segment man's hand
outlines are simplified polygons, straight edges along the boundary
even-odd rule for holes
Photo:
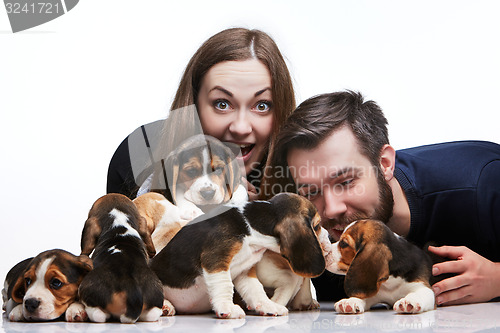
[[[435,276],[447,273],[453,273],[458,275],[434,284],[432,287],[436,296],[436,303],[439,305],[452,305],[470,303],[486,302],[496,297],[500,296],[500,264],[491,261],[474,252],[466,247],[445,246],[437,247],[429,246],[429,251],[439,256],[448,258],[453,260],[435,264],[432,269],[432,274]]]

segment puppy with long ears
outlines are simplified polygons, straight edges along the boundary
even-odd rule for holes
[[[295,273],[305,277],[314,277],[320,275],[325,267],[325,261],[321,247],[314,230],[320,226],[312,221],[319,221],[319,216],[313,204],[305,198],[289,193],[282,193],[267,201],[252,201],[240,208],[235,207],[223,210],[219,213],[216,209],[200,220],[201,216],[183,227],[161,252],[152,259],[151,266],[162,282],[164,295],[175,307],[177,312],[186,313],[198,313],[213,310],[219,318],[241,318],[246,315],[240,306],[233,304],[233,287],[237,290],[249,309],[263,315],[287,315],[287,308],[270,300],[256,276],[254,265],[260,260],[266,250],[280,253],[289,263]]]
[[[266,251],[262,259],[256,265],[256,273],[258,278],[265,287],[273,289],[273,294],[271,300],[292,310],[310,310],[317,309],[321,306],[313,297],[311,291],[311,282],[309,278],[298,275],[294,273],[286,259],[279,254],[271,251]],[[314,230],[322,249],[327,265],[331,260],[332,245],[328,237],[328,232],[323,228],[319,226],[320,217],[312,220]],[[304,251],[308,251],[305,247]]]
[[[182,215],[186,216],[188,212],[192,212],[191,219],[200,215],[221,204],[230,204],[239,205],[247,201],[247,192],[241,181],[241,174],[238,160],[230,147],[213,137],[200,134],[189,138],[181,143],[177,149],[170,153],[166,160],[165,167],[165,172],[173,202],[179,207]]]
[[[87,318],[84,308],[78,301],[78,288],[82,280],[92,269],[92,262],[88,256],[76,256],[64,250],[57,249],[42,252],[35,257],[26,259],[16,265],[8,272],[2,292],[3,300],[3,307],[10,321],[44,321],[57,319],[63,315],[67,321],[83,321]]]
[[[94,270],[87,275],[80,285],[79,292],[81,300],[85,306],[89,319],[94,322],[104,322],[112,317],[117,318],[123,323],[133,323],[138,320],[145,321],[157,321],[162,314],[163,296],[161,283],[148,266],[148,257],[154,256],[155,252],[146,221],[139,213],[134,203],[125,196],[118,194],[109,194],[100,198],[93,204],[83,230],[81,243],[82,254],[89,255],[93,251],[92,257],[94,264]]]
[[[359,220],[351,224],[345,229],[338,242],[333,244],[332,256],[333,261],[327,264],[327,269],[333,273],[345,275],[344,287],[348,298],[338,301],[335,305],[335,310],[340,313],[361,313],[378,303],[388,303],[397,313],[419,313],[435,309],[435,297],[429,283],[431,275],[431,258],[421,249],[394,233],[382,222],[374,220]]]

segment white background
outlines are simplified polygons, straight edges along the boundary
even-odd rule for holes
[[[286,58],[294,80],[298,103],[316,94],[346,89],[358,90],[380,104],[388,117],[391,142],[397,149],[431,143],[467,139],[480,139],[500,142],[500,133],[498,124],[500,83],[500,2],[476,0],[354,1],[210,1],[82,0],[75,8],[60,18],[24,32],[12,34],[5,9],[0,7],[0,278],[18,261],[47,249],[62,248],[78,255],[81,230],[91,204],[105,192],[107,167],[114,150],[129,133],[142,124],[164,117],[171,102],[182,72],[192,54],[208,37],[226,28],[239,26],[264,30],[274,38]]]

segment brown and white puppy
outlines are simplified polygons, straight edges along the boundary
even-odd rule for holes
[[[7,274],[2,294],[4,303],[3,307],[10,321],[44,321],[57,319],[63,315],[67,321],[82,321],[86,319],[86,314],[82,305],[77,302],[78,288],[85,275],[92,270],[92,263],[88,256],[76,256],[64,250],[56,249],[42,252],[35,257],[26,259],[15,265]]]
[[[271,251],[266,251],[262,259],[257,263],[256,268],[257,277],[266,288],[273,288],[273,294],[270,300],[287,307],[292,310],[312,310],[320,307],[319,303],[314,299],[311,292],[310,279],[294,273],[286,259],[279,254]],[[319,226],[320,218],[318,217],[312,220],[314,230],[322,248],[325,260],[330,257],[332,248],[327,231]]]
[[[268,249],[285,257],[296,274],[306,277],[316,277],[324,271],[325,261],[321,247],[313,227],[313,221],[317,221],[318,215],[314,205],[306,199],[292,193],[282,193],[267,201],[252,201],[240,208],[224,209],[219,215],[217,210],[211,212],[209,217],[195,219],[182,228],[160,253],[151,260],[151,266],[163,283],[164,296],[175,306],[177,312],[186,313],[201,313],[213,310],[219,318],[241,318],[246,315],[242,308],[233,303],[233,286],[237,291],[249,309],[263,315],[285,315],[289,312],[285,307],[270,300],[256,276],[254,265],[262,258],[264,252]]]
[[[133,200],[139,212],[146,220],[148,231],[151,235],[152,241],[155,249],[158,253],[169,242],[181,228],[187,224],[190,220],[182,216],[178,207],[174,205],[161,194],[153,192],[142,194],[142,195]]]
[[[351,224],[345,229],[338,242],[333,244],[332,255],[334,259],[332,263],[327,265],[327,270],[337,274],[345,275],[344,289],[349,298],[338,301],[335,305],[335,310],[340,313],[361,313],[378,303],[390,304],[397,313],[419,313],[435,309],[435,297],[429,283],[431,275],[431,260],[424,251],[394,233],[382,222],[374,220],[359,220]]]
[[[247,201],[247,192],[241,181],[240,167],[233,151],[219,140],[210,136],[200,134],[183,141],[176,150],[169,154],[165,164],[168,184],[173,201],[179,208],[182,215],[187,216],[191,211],[191,219],[200,215],[219,205],[234,202],[237,206]]]
[[[85,278],[80,285],[79,290],[80,299],[85,306],[89,319],[94,322],[104,322],[111,318],[117,318],[123,323],[133,323],[138,320],[145,321],[157,321],[162,314],[163,296],[161,283],[148,266],[148,255],[152,256],[156,253],[148,231],[146,221],[139,213],[134,203],[128,198],[120,194],[109,194],[100,198],[93,204],[83,230],[81,244],[82,254],[89,255],[93,251],[92,257],[94,264],[94,268]]]

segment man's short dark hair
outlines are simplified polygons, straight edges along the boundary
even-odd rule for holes
[[[263,180],[263,191],[269,191],[269,187],[276,183],[290,182],[290,179],[273,180],[273,173],[277,167],[282,168],[287,168],[287,155],[290,149],[314,149],[319,145],[335,131],[345,126],[351,129],[359,146],[360,152],[369,159],[372,164],[378,167],[381,150],[384,146],[389,143],[387,126],[388,122],[379,106],[373,101],[365,101],[363,96],[359,92],[343,91],[315,96],[301,103],[287,120],[281,129],[273,146]],[[266,198],[276,193],[264,194],[260,197]]]

